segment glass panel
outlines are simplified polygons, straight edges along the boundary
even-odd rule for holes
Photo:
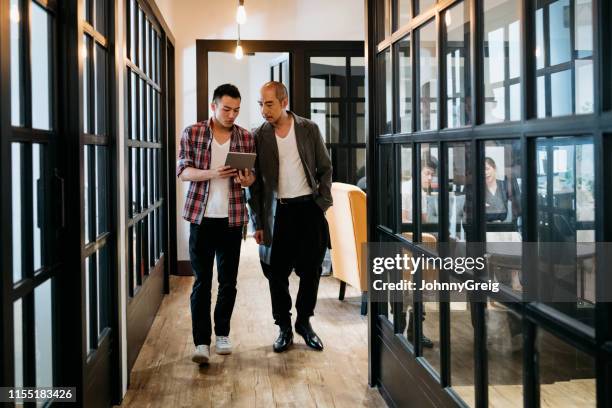
[[[290,78],[289,61],[287,60],[282,63],[281,64],[281,68],[282,82],[286,87],[289,95],[288,95],[290,98]]]
[[[138,6],[138,40],[137,38],[138,44],[138,64],[137,64],[140,69],[144,69],[144,61],[143,59],[144,55],[143,50],[144,46],[143,39],[143,33],[144,27],[143,25],[144,13]]]
[[[537,38],[538,42],[536,50],[538,83],[543,79],[538,89],[538,117],[569,115],[576,113],[592,113],[594,108],[593,45],[592,0],[559,0],[551,2],[539,1],[537,2],[536,21]]]
[[[139,101],[139,109],[137,112],[139,115],[140,124],[139,125],[139,129],[138,140],[145,141],[146,139],[146,117],[145,93],[146,89],[146,82],[141,79],[139,88],[140,92]]]
[[[83,48],[83,105],[83,129],[84,133],[88,134],[92,132],[90,124],[90,102],[91,92],[90,88],[91,78],[90,67],[91,67],[89,54],[91,49],[91,37],[84,35],[83,40],[84,41]]]
[[[437,0],[417,0],[417,13],[422,13],[426,11],[434,5],[435,5]]]
[[[365,98],[365,89],[364,85],[365,79],[365,59],[362,57],[350,57],[350,71],[351,75],[350,80],[350,96],[352,97]],[[287,64],[283,64],[287,66]]]
[[[52,279],[49,279],[36,288],[34,292],[35,310],[35,338],[36,360],[36,387],[49,387],[53,386],[53,324]]]
[[[317,124],[326,143],[338,143],[340,140],[340,104],[335,102],[311,102],[310,118]]]
[[[448,128],[463,126],[470,122],[470,116],[471,102],[469,85],[470,81],[469,56],[470,39],[469,22],[469,10],[468,3],[464,2],[447,10],[444,14],[445,28],[445,44],[444,53],[446,60],[446,103],[447,107],[446,120]]]
[[[105,328],[109,326],[108,313],[108,308],[110,300],[109,285],[109,274],[108,251],[106,246],[99,250],[96,258],[97,264],[97,292],[98,330],[97,334],[99,338]]]
[[[378,55],[378,58],[380,70],[380,83],[385,83],[384,92],[381,96],[379,106],[381,110],[380,116],[380,134],[389,134],[393,132],[393,92],[392,83],[393,73],[391,59],[391,48],[387,48],[385,51]]]
[[[513,0],[484,0],[484,42],[483,46],[484,60],[485,110],[485,123],[491,123],[521,119],[521,96],[520,85],[521,77],[520,68],[521,64],[520,51],[520,3]]]
[[[358,143],[366,143],[365,130],[365,115],[366,117],[365,108],[365,102],[358,102],[353,104],[356,110],[355,115],[355,141]]]
[[[311,98],[333,98],[346,97],[346,64],[347,62],[345,57],[310,57]]]
[[[595,161],[594,146],[591,138],[539,138],[536,143],[538,188],[538,242],[595,242]],[[591,252],[583,255],[575,249],[568,249],[563,255],[552,259],[541,253],[540,261],[544,266],[540,275],[540,287],[552,296],[561,295],[567,302],[550,304],[550,306],[588,325],[593,325],[596,282],[594,261]]]
[[[20,299],[13,303],[13,326],[14,334],[13,338],[14,342],[14,365],[15,387],[23,387],[24,383],[23,352],[23,319],[22,300]]]
[[[107,51],[97,44],[95,48],[96,52],[95,82],[96,84],[95,106],[96,118],[96,134],[101,135],[105,134],[107,132],[106,125],[106,115],[107,99],[106,90],[107,76],[106,63]]]
[[[399,28],[406,24],[410,21],[411,13],[411,0],[397,0],[397,4],[398,10],[397,9],[398,17],[398,28]]]
[[[92,2],[95,0],[85,0],[84,2],[85,16],[85,20],[91,23],[92,19],[91,12]]]
[[[521,203],[522,180],[521,175],[521,151],[520,141],[515,140],[485,142],[484,183],[484,190],[486,229],[486,242],[495,243],[506,243],[511,242],[518,243],[522,242],[521,229],[522,218]],[[515,291],[522,291],[521,257],[522,258],[520,245],[507,245],[503,253],[499,253],[501,246],[492,246],[487,250],[489,278],[499,282]]]
[[[355,158],[355,178],[353,183],[364,190],[366,189],[366,165],[367,167],[366,158],[366,148],[356,148],[354,149],[350,149],[354,152]]]
[[[50,52],[53,48],[52,41],[51,23],[51,18],[45,10],[35,2],[31,2],[31,66],[32,70],[31,75],[32,99],[32,127],[37,129],[50,130],[52,125],[51,118],[51,97],[52,93],[51,70],[50,64],[51,60]]]
[[[105,37],[107,31],[106,28],[106,16],[107,0],[95,0],[96,11],[95,18],[96,19],[95,24],[95,29],[99,32]]]
[[[140,164],[139,169],[140,178],[139,180],[141,188],[140,189],[141,194],[140,195],[140,202],[139,209],[143,210],[147,208],[146,185],[145,183],[147,174],[146,167],[146,149],[139,149],[140,156],[139,159],[140,159],[139,164]]]
[[[400,133],[408,133],[412,131],[412,72],[411,49],[410,37],[406,35],[398,44],[399,85],[399,121]]]
[[[469,407],[475,407],[474,366],[474,323],[472,310],[474,303],[469,303],[470,300],[466,293],[459,293],[452,298],[457,300],[450,303],[450,328],[451,384],[453,389]],[[451,273],[451,282],[458,282]]]
[[[91,146],[84,146],[84,153],[83,170],[84,174],[83,178],[84,182],[83,190],[84,208],[84,230],[85,244],[89,243],[91,239],[90,212],[91,212],[90,193],[89,189],[90,187],[90,166],[91,154],[90,152]]]
[[[12,237],[11,241],[12,247],[13,275],[13,283],[18,281],[23,278],[22,261],[22,213],[21,209],[22,203],[22,170],[24,149],[22,143],[11,143],[11,188],[12,210]]]
[[[422,144],[420,148],[420,180],[418,180],[420,201],[420,214],[422,236],[420,241],[427,244],[434,244],[438,242],[438,221],[439,223],[438,208],[439,180],[438,173],[439,154],[438,147],[433,144]]]
[[[400,169],[401,206],[401,229],[400,231],[403,237],[413,242],[413,227],[412,223],[413,215],[413,199],[412,156],[412,146],[401,146],[400,151]]]
[[[449,237],[449,242],[464,242],[470,240],[468,236],[471,226],[472,188],[470,152],[470,142],[464,142],[460,143],[450,143],[448,146],[448,160],[447,164],[448,174],[448,183]]]
[[[11,123],[14,127],[23,125],[23,115],[22,108],[23,99],[22,76],[22,58],[23,41],[21,35],[21,24],[22,20],[21,16],[20,7],[21,2],[18,0],[10,0],[10,80],[11,88]]]
[[[130,57],[131,62],[135,62],[136,54],[136,45],[137,31],[138,29],[136,17],[137,9],[137,4],[136,0],[130,0],[130,54],[129,59]]]
[[[86,319],[85,323],[86,341],[86,349],[88,352],[91,348],[91,324],[90,303],[91,293],[90,295],[91,287],[91,281],[90,276],[92,269],[92,256],[85,259],[85,304],[86,308],[85,312]]]
[[[488,391],[490,406],[521,406],[523,401],[523,361],[522,350],[523,342],[521,318],[517,314],[498,302],[489,299],[486,310],[486,318],[489,386]]]
[[[137,187],[138,174],[137,172],[138,166],[137,168],[138,150],[135,148],[130,148],[130,162],[131,170],[130,177],[131,187],[130,204],[131,212],[132,216],[138,212],[139,210],[138,204]]]
[[[44,190],[45,186],[44,177],[44,168],[43,147],[39,144],[32,144],[32,207],[33,211],[32,215],[33,227],[33,267],[35,271],[41,268],[43,264],[43,238],[42,226],[45,220],[44,213],[45,203]]]
[[[107,148],[103,146],[96,146],[95,149],[96,160],[95,177],[96,182],[95,191],[96,213],[96,236],[98,237],[103,233],[108,231],[108,190],[107,171],[108,167]]]
[[[144,112],[145,118],[146,128],[145,141],[151,141],[151,132],[152,128],[151,115],[151,87],[147,83],[145,90],[145,99],[146,97],[145,104]]]
[[[537,336],[536,345],[538,352],[540,387],[540,406],[549,408],[564,407],[596,407],[596,370],[594,358],[576,349],[545,331],[540,329]]]
[[[393,145],[389,144],[379,145],[380,162],[379,177],[381,189],[379,199],[379,223],[393,230],[394,222],[393,206],[394,196],[394,184],[393,175],[394,171],[393,158]]]
[[[432,130],[438,128],[437,120],[438,116],[437,99],[438,80],[437,73],[437,68],[438,64],[436,52],[436,37],[437,39],[434,20],[417,30],[418,58],[419,63],[418,82],[419,108],[418,106],[419,117],[418,130]]]
[[[280,68],[278,64],[277,64],[272,67],[272,80],[275,81],[279,81],[280,79]]]
[[[138,75],[135,73],[131,73],[131,82],[130,80],[131,96],[130,106],[131,112],[131,129],[130,138],[134,140],[138,140],[138,134],[137,130],[138,126],[139,114],[137,107],[138,88],[139,82]]]

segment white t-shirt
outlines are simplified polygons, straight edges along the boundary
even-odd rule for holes
[[[298,151],[294,125],[294,121],[292,120],[291,128],[287,136],[283,138],[276,135],[276,140],[279,153],[279,175],[278,198],[290,198],[312,194],[312,189],[308,184],[302,163]]]
[[[205,217],[214,218],[224,218],[228,217],[228,209],[229,193],[231,178],[214,178],[209,181],[208,197],[204,215]],[[231,138],[226,141],[222,146],[213,138],[211,145],[211,154],[210,169],[214,169],[225,164],[226,159],[230,146]]]

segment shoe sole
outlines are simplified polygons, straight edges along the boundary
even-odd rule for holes
[[[203,356],[192,356],[192,360],[194,363],[201,364],[207,364],[209,361],[209,357]]]
[[[232,350],[215,350],[216,353],[220,355],[228,355],[232,353]]]

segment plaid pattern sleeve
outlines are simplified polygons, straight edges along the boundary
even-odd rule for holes
[[[210,128],[212,119],[186,128],[181,138],[176,172],[178,177],[188,167],[192,167],[205,170],[210,168],[212,132]],[[190,182],[183,211],[183,218],[191,223],[200,224],[204,215],[208,196],[209,181]],[[235,183],[230,179],[231,186],[228,199],[229,226],[239,226],[248,223],[248,212],[246,208],[246,199],[241,185]],[[253,137],[247,130],[235,125],[232,130],[230,151],[237,152],[255,152],[255,147]]]

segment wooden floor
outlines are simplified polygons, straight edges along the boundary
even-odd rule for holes
[[[319,291],[319,299],[312,325],[325,343],[325,351],[319,352],[307,348],[299,335],[291,351],[280,354],[273,353],[271,344],[278,333],[272,319],[268,286],[259,266],[257,247],[252,238],[243,243],[238,282],[238,293],[232,321],[231,337],[234,344],[234,354],[227,356],[212,355],[211,364],[201,367],[191,362],[192,344],[189,298],[193,277],[171,277],[171,292],[164,300],[131,374],[129,388],[121,407],[271,407],[386,407],[379,393],[367,385],[367,320],[359,314],[360,300],[359,293],[348,286],[346,301],[338,302],[338,281],[330,277],[322,277]],[[294,300],[298,281],[292,274],[291,287]]]

